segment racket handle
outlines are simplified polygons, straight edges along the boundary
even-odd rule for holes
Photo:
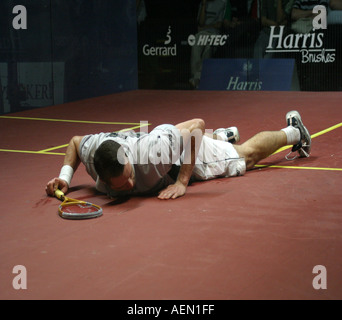
[[[55,195],[58,199],[63,200],[65,196],[64,197],[64,193],[60,190],[58,188],[55,192]]]

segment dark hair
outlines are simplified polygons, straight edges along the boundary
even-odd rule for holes
[[[125,164],[124,163],[124,154],[122,146],[116,142],[112,140],[107,140],[100,145],[96,151],[94,157],[94,163],[95,169],[98,175],[103,182],[109,183],[110,178],[120,176],[123,172]]]

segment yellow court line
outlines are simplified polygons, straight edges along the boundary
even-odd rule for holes
[[[307,167],[287,166],[267,165],[255,165],[255,167],[263,168],[267,167],[272,168],[278,168],[293,169],[312,170],[331,171],[342,171],[342,169],[340,168],[327,168],[311,167]],[[341,127],[342,127],[342,122],[338,124],[330,127],[326,129],[312,135],[311,137],[312,139],[332,131]],[[281,148],[274,153],[273,154],[273,155],[281,152],[290,148],[292,148],[292,146],[286,146],[282,148]]]
[[[58,146],[47,149],[45,149],[37,152],[40,153],[48,153],[50,151],[59,149],[67,147],[70,144],[66,144],[64,145]],[[140,125],[133,127],[120,130],[120,132],[124,132],[134,130],[139,128],[148,126],[150,124],[143,124],[145,125]]]
[[[4,149],[0,149],[0,152],[16,153],[33,154],[38,154],[55,155],[65,155],[65,153],[55,153],[49,152],[33,151],[17,150]]]
[[[312,135],[312,136],[310,137],[315,138],[319,136],[334,130],[340,127],[342,127],[342,123],[340,123],[338,124],[333,126],[327,129],[321,131],[317,133]]]
[[[48,153],[50,151],[59,149],[67,147],[69,144],[65,144],[65,145],[58,146],[46,149],[39,151],[37,152],[40,153]]]
[[[280,168],[293,169],[312,170],[331,171],[342,171],[342,169],[340,168],[327,168],[311,167],[307,167],[287,166],[267,165],[255,165],[255,167],[263,168],[267,167],[272,168]],[[311,137],[312,139],[332,131],[338,128],[342,127],[342,122],[338,124],[330,127],[326,129],[312,135]],[[292,146],[285,146],[276,151],[273,155],[281,152],[290,148],[292,148]]]
[[[10,116],[0,116],[0,118],[7,119],[26,120],[42,121],[59,122],[76,123],[95,124],[114,125],[112,124],[119,125],[140,125],[139,123],[113,122],[90,121],[78,120],[57,119],[41,118],[20,117]]]
[[[19,153],[34,154],[54,155],[58,155],[65,156],[65,153],[59,153],[49,152],[51,151],[67,147],[70,144],[65,144],[63,145],[62,145],[46,149],[38,151],[34,151],[18,150],[4,149],[0,149],[0,152]],[[148,123],[144,123],[146,124],[140,124],[136,126],[130,128],[126,128],[118,131],[116,132],[124,132],[133,130],[151,125]]]
[[[146,123],[142,125],[140,124],[134,127],[123,129],[116,132],[123,132],[130,131],[141,128],[146,127],[152,124]]]
[[[57,155],[65,155],[65,153],[53,153],[48,151],[50,151],[62,148],[68,146],[68,144],[64,145],[58,146],[55,147],[39,151],[28,151],[18,150],[0,149],[0,152],[9,152],[22,153],[34,154]],[[263,167],[280,168],[295,169],[314,170],[337,171],[342,171],[342,169],[336,168],[325,168],[303,167],[286,166],[264,165],[257,165],[254,167]],[[338,124],[312,135],[311,137],[314,138],[334,130],[340,127],[342,127],[342,123]],[[123,131],[128,131],[136,129],[150,125],[151,124],[146,124],[142,125],[140,124],[136,126],[131,128],[127,128],[119,131],[125,132]],[[274,153],[275,154],[290,148],[293,146],[286,146],[282,148],[281,148]],[[4,116],[0,116],[1,119]],[[43,119],[38,119],[41,120]]]
[[[328,171],[342,171],[342,168],[329,168],[311,167],[304,167],[290,166],[286,166],[268,165],[255,165],[255,167],[264,168],[278,168],[293,169],[310,170]]]
[[[311,136],[312,139],[322,135],[339,128],[342,127],[342,123],[340,123],[338,124],[333,126],[319,132],[312,135]],[[292,146],[286,146],[279,149],[275,152],[272,154],[274,155],[288,149],[292,148]]]

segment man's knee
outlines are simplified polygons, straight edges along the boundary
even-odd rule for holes
[[[244,145],[234,145],[234,147],[238,153],[240,157],[245,159],[246,167],[247,170],[251,170],[257,162],[256,157],[255,151],[252,147]]]

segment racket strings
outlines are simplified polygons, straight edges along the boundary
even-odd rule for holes
[[[59,199],[63,201],[63,203],[59,205],[58,210],[59,214],[62,218],[69,219],[75,219],[75,220],[95,218],[101,216],[103,212],[101,207],[92,203],[73,199],[66,197],[62,191],[58,189],[55,192],[55,196]]]
[[[70,202],[72,203],[65,203],[60,205],[59,208],[59,213],[61,217],[68,219],[85,219],[98,217],[102,215],[102,208],[93,204],[89,203],[81,202],[82,203],[74,202],[76,203]]]
[[[62,212],[69,213],[77,213],[82,214],[87,213],[96,212],[100,209],[89,203],[69,203],[62,205],[60,205],[61,209]]]

